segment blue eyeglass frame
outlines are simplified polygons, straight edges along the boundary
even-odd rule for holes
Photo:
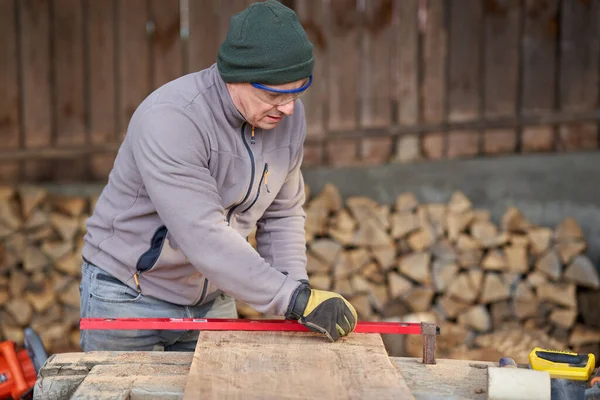
[[[256,88],[272,92],[285,94],[294,93],[299,93],[304,91],[310,87],[312,83],[313,79],[312,75],[310,75],[309,78],[309,82],[305,85],[299,88],[295,89],[277,89],[265,86],[259,83],[251,83],[252,86]]]

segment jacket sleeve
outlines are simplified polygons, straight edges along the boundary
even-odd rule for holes
[[[300,140],[295,151],[295,157],[293,157],[292,166],[284,183],[274,200],[257,223],[256,241],[259,254],[276,269],[286,274],[296,281],[304,280],[308,281],[306,269],[307,260],[306,255],[305,214],[303,207],[305,200],[304,181],[300,167],[303,159],[303,147],[306,130],[303,116],[302,121]]]
[[[257,253],[247,241],[227,224],[224,211],[214,178],[209,174],[208,164],[211,152],[207,134],[201,134],[201,128],[189,116],[184,108],[168,105],[154,106],[136,121],[137,129],[133,129],[131,138],[134,158],[147,192],[161,219],[189,261],[216,286],[233,297],[245,302],[260,312],[275,315],[285,315],[292,294],[299,283],[273,268]]]

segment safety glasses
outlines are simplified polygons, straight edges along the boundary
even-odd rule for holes
[[[260,100],[274,106],[280,106],[296,100],[302,96],[310,86],[312,83],[312,74],[303,86],[295,89],[278,89],[260,84],[261,83],[251,83],[252,87],[259,89],[255,91]]]

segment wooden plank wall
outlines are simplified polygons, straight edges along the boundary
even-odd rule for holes
[[[367,165],[530,152],[597,151],[599,147],[600,0],[305,0],[282,1],[294,8],[314,45],[317,60],[313,86],[303,98],[307,113],[308,134],[305,149],[305,166]],[[5,94],[0,101],[0,180],[8,182],[73,181],[105,180],[132,113],[143,98],[158,86],[183,74],[206,68],[214,63],[219,45],[226,35],[230,17],[251,4],[253,0],[0,0],[0,91]]]

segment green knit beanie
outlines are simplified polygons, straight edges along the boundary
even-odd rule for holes
[[[254,3],[243,11],[232,16],[228,33],[218,52],[217,65],[221,76],[225,82],[232,83],[238,82],[249,83],[255,82],[270,85],[277,85],[296,81],[307,78],[312,74],[314,65],[313,48],[312,44],[309,40],[294,11],[275,0],[269,0],[262,2]]]

